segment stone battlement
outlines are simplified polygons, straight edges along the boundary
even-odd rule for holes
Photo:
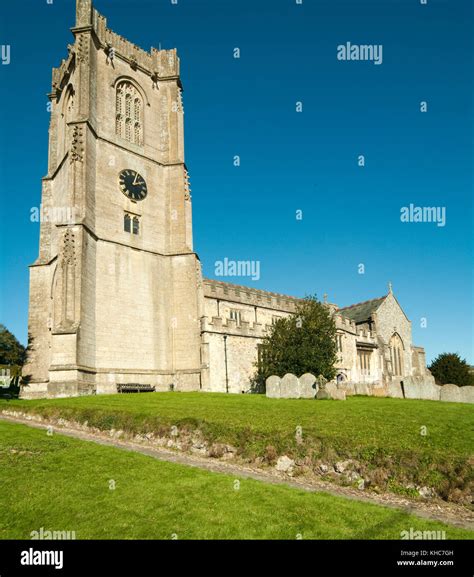
[[[237,324],[236,320],[213,316],[214,317],[203,317],[201,320],[201,330],[204,332],[210,332],[238,336],[248,336],[256,338],[263,338],[266,334],[271,325],[259,323],[243,321],[239,324]]]
[[[357,331],[355,322],[343,316],[336,313],[334,317],[336,325],[336,329],[343,330],[346,332],[350,332],[357,335]]]
[[[163,80],[179,78],[180,70],[180,64],[176,49],[166,50],[159,50],[153,47],[148,52],[124,38],[107,27],[107,19],[99,13],[96,9],[92,8],[90,17],[86,16],[84,22],[78,22],[72,30],[76,37],[76,44],[68,46],[69,52],[68,58],[62,60],[58,68],[53,68],[52,91],[52,96],[58,96],[58,92],[64,88],[72,71],[72,63],[82,59],[86,49],[83,39],[83,33],[92,29],[103,50],[109,53],[113,50],[114,57],[118,57],[130,64],[133,68],[141,70],[151,76],[154,82]]]
[[[375,333],[367,330],[358,330],[356,334],[356,337],[357,343],[375,345],[377,344],[376,336]]]
[[[286,312],[294,312],[297,304],[301,299],[277,293],[269,292],[244,286],[208,279],[204,279],[204,296],[208,298],[215,298],[221,300],[241,303],[259,307],[264,307]]]
[[[114,51],[115,55],[120,57],[128,62],[141,68],[146,72],[150,74],[156,74],[158,78],[162,79],[167,78],[173,78],[179,76],[179,60],[176,49],[168,50],[159,50],[153,47],[148,52],[139,47],[113,31],[107,27],[107,19],[95,10],[93,12],[93,27],[103,47],[110,46]]]

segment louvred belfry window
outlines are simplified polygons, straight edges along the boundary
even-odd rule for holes
[[[143,111],[142,98],[139,92],[131,82],[123,81],[116,86],[116,134],[120,137],[129,142],[142,146],[143,144]]]

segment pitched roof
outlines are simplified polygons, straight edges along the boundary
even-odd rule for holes
[[[361,323],[367,321],[371,316],[379,307],[383,302],[385,300],[386,296],[378,298],[355,304],[350,306],[341,308],[338,312],[356,323]]]

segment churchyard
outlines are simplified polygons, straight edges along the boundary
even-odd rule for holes
[[[301,399],[269,399],[262,395],[235,395],[192,393],[149,393],[144,394],[97,396],[32,401],[14,400],[0,400],[0,414],[39,420],[58,434],[62,426],[106,434],[108,438],[133,442],[152,447],[164,447],[185,454],[255,467],[294,479],[323,480],[338,486],[352,487],[362,494],[389,494],[402,496],[415,501],[431,500],[451,503],[467,509],[471,502],[473,481],[472,460],[472,432],[474,421],[472,406],[460,403],[441,403],[433,401],[352,396],[344,402]],[[56,461],[59,472],[63,464],[58,456]]]

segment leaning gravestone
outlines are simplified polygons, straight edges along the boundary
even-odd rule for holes
[[[440,401],[456,402],[461,402],[461,397],[459,387],[453,384],[446,384],[441,387]]]
[[[270,398],[280,398],[281,394],[280,389],[280,385],[281,381],[280,377],[274,375],[266,378],[266,396]]]
[[[280,394],[281,398],[299,398],[300,391],[299,390],[299,382],[297,377],[291,373],[287,373],[281,380],[280,387]]]
[[[316,377],[309,373],[305,373],[299,378],[300,390],[300,398],[313,398],[316,396],[317,390]]]

